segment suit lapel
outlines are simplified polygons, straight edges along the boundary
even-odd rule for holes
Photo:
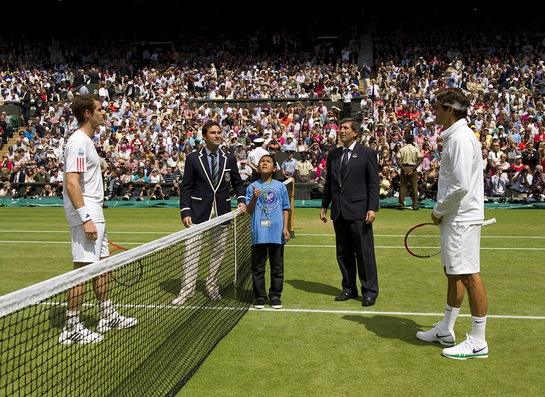
[[[205,148],[202,148],[200,154],[199,159],[204,172],[206,176],[211,189],[215,192],[219,187],[223,178],[225,170],[226,158],[226,154],[218,148],[218,156],[220,175],[218,185],[216,186],[213,185],[212,177],[210,168],[209,161]]]
[[[219,168],[220,174],[219,179],[218,186],[220,185],[222,180],[223,180],[226,166],[227,158],[226,154],[220,149],[218,149],[218,153],[222,153],[218,156],[219,162]]]
[[[211,187],[213,191],[214,189],[211,178],[211,173],[208,161],[207,154],[206,150],[203,147],[200,152],[199,158],[201,166],[209,184]]]
[[[362,148],[360,144],[358,143],[357,142],[352,153],[349,161],[347,164],[345,172],[345,179],[350,173],[354,165],[357,161],[358,157],[362,155]]]

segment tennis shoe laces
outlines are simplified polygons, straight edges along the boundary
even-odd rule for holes
[[[89,344],[101,342],[103,338],[103,335],[93,332],[86,328],[83,323],[79,322],[74,326],[70,328],[64,327],[62,332],[58,339],[59,344],[65,345],[69,345],[73,343],[84,344]]]
[[[437,342],[445,346],[455,346],[455,336],[454,332],[446,332],[440,329],[440,328],[437,322],[434,327],[430,330],[426,331],[421,331],[417,332],[416,337],[421,340],[427,342]]]
[[[119,330],[129,328],[135,326],[137,322],[136,318],[125,317],[116,312],[110,316],[105,318],[101,318],[97,327],[97,332],[103,333],[115,329]]]
[[[442,354],[443,356],[454,359],[463,360],[474,358],[488,358],[488,347],[486,342],[483,344],[478,343],[470,334],[466,334],[467,338],[465,341],[453,347],[443,349]]]

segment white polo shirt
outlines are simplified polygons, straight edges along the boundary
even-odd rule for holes
[[[484,218],[484,191],[481,148],[477,137],[469,127],[465,119],[461,119],[441,133],[444,143],[441,160],[438,182],[437,202],[433,211],[436,217],[441,217],[447,222],[482,222]]]
[[[69,173],[74,172],[81,174],[79,181],[85,205],[89,212],[94,223],[101,222],[105,222],[103,214],[103,208],[104,190],[99,156],[91,139],[82,131],[78,129],[71,135],[66,144],[64,155],[64,181],[68,180],[65,176]],[[69,227],[81,225],[82,221],[76,212],[66,191],[63,198],[66,217]]]

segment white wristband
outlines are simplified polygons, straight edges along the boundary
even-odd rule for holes
[[[88,222],[86,221],[92,220],[91,216],[89,212],[85,206],[82,207],[76,210],[76,211],[80,218],[83,223]]]

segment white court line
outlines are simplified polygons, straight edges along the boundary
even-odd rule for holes
[[[70,231],[69,230],[55,231],[41,231],[31,230],[33,231],[25,230],[0,230],[0,233],[69,233]],[[113,234],[113,233],[118,234],[160,234],[169,235],[177,232],[179,231],[169,232],[163,232],[129,231],[112,231],[108,230],[108,233]]]
[[[255,309],[250,306],[249,311],[266,311],[282,313],[282,312],[303,313],[339,314],[349,314],[360,315],[367,314],[382,315],[405,316],[443,316],[443,313],[400,312],[372,311],[365,310],[359,311],[337,310],[307,309],[274,309],[270,308],[260,309]],[[117,308],[136,308],[159,309],[194,309],[217,310],[244,310],[245,308],[238,307],[196,306],[172,305],[135,305],[113,304]],[[487,318],[516,319],[539,320],[545,320],[545,316],[525,316],[503,315],[487,315]],[[43,302],[42,305],[51,306],[66,306],[66,303],[57,303]],[[471,317],[471,314],[459,314],[458,317]],[[84,303],[83,306],[93,307],[97,304]]]
[[[0,230],[0,233],[4,234],[7,233],[69,233],[69,230],[57,231],[42,231],[16,230]],[[157,232],[135,231],[114,231],[108,230],[108,234],[161,234],[168,235],[176,232]],[[545,237],[539,236],[507,236],[481,236],[481,238],[498,238],[521,239],[545,239]],[[296,236],[326,237],[334,237],[336,234],[314,234],[296,233]],[[405,237],[405,235],[394,235],[378,234],[374,234],[374,237]]]
[[[71,244],[71,242],[69,241],[58,242],[56,241],[28,241],[30,240],[22,241],[13,241],[9,240],[11,241],[0,241],[0,243],[19,243],[40,244]],[[146,243],[143,243],[128,242],[126,243],[117,243],[120,245],[142,245]]]
[[[314,313],[344,314],[376,314],[385,315],[408,316],[444,316],[444,313],[430,313],[408,312],[392,312],[370,311],[351,311],[331,310],[309,309],[273,309],[271,308],[259,309],[249,308],[253,311],[291,312]],[[526,319],[545,320],[545,316],[524,316],[502,315],[487,315],[487,318],[519,319]],[[471,317],[471,314],[459,314],[458,317]]]
[[[7,240],[1,241],[0,239],[0,243],[4,243],[41,244],[70,244],[69,241],[60,242],[56,241],[33,241],[27,240],[19,241]],[[507,250],[538,251],[545,251],[545,248],[537,248],[535,247],[531,248],[513,247],[515,248],[503,247],[481,247],[480,250]],[[336,245],[308,245],[286,244],[285,247],[321,248],[336,248]],[[405,246],[379,246],[375,245],[374,249],[405,249]],[[125,245],[141,245],[146,244],[141,242],[117,242],[115,243],[122,246]],[[417,247],[420,248],[437,248],[435,247]]]
[[[535,251],[541,251],[545,250],[545,248],[525,248],[517,247],[519,248],[497,247],[481,247],[480,250],[512,250]],[[336,245],[304,245],[286,244],[285,247],[297,247],[318,248],[336,248]],[[377,246],[376,244],[374,248],[385,249],[405,249],[405,246]],[[420,248],[437,248],[435,247],[417,247]]]
[[[481,235],[481,238],[508,238],[513,239],[517,238],[524,239],[544,239],[545,237],[537,236],[485,236]],[[336,235],[334,234],[310,234],[296,233],[296,236],[304,236],[327,237],[333,237]],[[405,237],[405,235],[392,235],[378,234],[374,234],[374,237]]]

